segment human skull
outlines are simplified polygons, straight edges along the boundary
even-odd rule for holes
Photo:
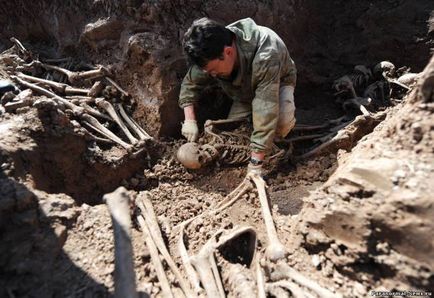
[[[219,154],[216,148],[208,144],[200,146],[194,142],[190,142],[183,145],[178,149],[177,154],[177,158],[181,164],[185,167],[189,169],[197,169],[201,168],[205,166],[217,158]]]
[[[394,75],[395,71],[395,65],[388,61],[383,61],[375,65],[373,71],[376,76],[382,75],[386,77],[391,77]]]

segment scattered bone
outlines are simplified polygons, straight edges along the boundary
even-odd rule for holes
[[[421,75],[421,73],[406,73],[398,78],[397,81],[400,83],[405,85],[406,86],[411,86],[415,84],[420,77]]]
[[[258,252],[255,258],[255,266],[256,280],[257,286],[258,298],[266,298],[265,285],[265,281],[263,272],[260,264],[260,260],[261,256]]]
[[[86,71],[75,72],[62,68],[58,66],[46,64],[39,61],[37,61],[36,64],[48,70],[53,70],[61,73],[66,75],[68,77],[68,81],[73,84],[79,82],[83,80],[87,80],[100,78],[107,75],[108,74],[108,70],[103,67],[100,67],[97,69]]]
[[[156,271],[158,279],[160,283],[162,291],[163,297],[173,297],[170,285],[161,262],[156,245],[151,235],[150,228],[142,216],[138,216],[137,219],[142,230],[145,241],[150,253],[152,262]]]
[[[252,189],[252,185],[248,179],[244,179],[237,187],[220,202],[214,207],[206,210],[202,213],[183,222],[174,227],[174,229],[182,228],[189,224],[195,220],[204,216],[211,216],[222,211],[227,208],[233,204],[243,195]]]
[[[359,140],[363,136],[370,132],[379,122],[385,118],[385,111],[370,115],[367,117],[362,115],[358,116],[351,122],[342,124],[334,128],[332,133],[320,139],[322,144],[308,152],[302,155],[294,157],[295,160],[301,160],[327,153],[336,153],[338,149],[349,150],[355,142]]]
[[[15,37],[11,37],[10,40],[12,42],[15,44],[19,51],[24,57],[24,59],[32,58],[32,53],[24,47],[22,43],[17,39]]]
[[[127,92],[118,85],[115,81],[108,77],[106,77],[106,80],[110,82],[117,90],[121,92],[124,96],[129,97],[129,96],[128,92]]]
[[[211,258],[214,258],[214,249],[216,244],[214,235],[210,240],[209,239],[201,249],[196,255],[190,257],[191,262],[197,271],[201,281],[201,283],[205,290],[208,297],[222,297],[217,284],[217,279],[220,279],[220,277],[214,275],[211,264]]]
[[[272,280],[278,280],[286,278],[289,278],[293,280],[298,284],[312,291],[320,297],[328,298],[337,297],[341,297],[340,293],[334,293],[320,286],[317,282],[310,279],[306,277],[294,269],[284,262],[279,261],[272,272]]]
[[[75,94],[89,95],[90,91],[90,89],[86,89],[76,88],[70,86],[66,84],[44,79],[39,78],[23,74],[24,73],[18,73],[17,76],[28,81],[38,83],[42,85],[50,87],[54,89],[55,89],[55,91],[59,93],[68,95]]]
[[[139,296],[136,291],[135,276],[133,261],[133,252],[131,242],[131,221],[129,209],[129,203],[130,199],[126,190],[124,187],[120,187],[112,193],[104,195],[104,199],[108,206],[112,219],[115,242],[115,297],[130,297],[134,298]]]
[[[76,116],[81,118],[85,121],[96,131],[100,133],[105,137],[108,138],[128,150],[133,147],[129,144],[128,144],[119,138],[113,133],[105,127],[96,119],[92,116],[83,112],[92,112],[92,110],[86,110],[85,108],[77,106],[65,99],[43,88],[27,82],[19,78],[14,76],[13,78],[23,85],[31,89],[39,92],[47,96],[51,97],[57,102],[63,104],[73,112]]]
[[[34,101],[34,99],[32,98],[27,98],[20,100],[6,103],[4,106],[5,111],[11,113],[11,112],[15,112],[17,109],[33,105]]]
[[[200,286],[200,282],[197,273],[193,267],[191,263],[191,260],[184,243],[184,229],[186,225],[187,224],[184,224],[180,226],[179,238],[178,243],[178,251],[185,269],[185,271],[190,282],[196,294],[197,295],[198,295],[202,292],[202,288]]]
[[[65,96],[65,100],[66,99],[72,102],[73,104],[78,105],[81,103],[91,104],[95,103],[95,98],[86,96],[78,96],[74,95],[76,96]]]
[[[107,138],[104,138],[96,136],[83,127],[78,128],[84,133],[87,139],[103,143],[109,144],[113,144],[114,142],[111,140]],[[95,129],[87,124],[89,123],[83,122],[83,123],[84,125],[92,129]],[[74,120],[70,122],[73,123],[71,122],[76,121]],[[78,126],[80,126],[79,123]]]
[[[205,244],[196,255],[191,257],[191,262],[199,274],[202,283],[208,296],[211,297],[225,297],[225,295],[221,279],[219,272],[215,263],[215,253],[217,249],[221,249],[225,246],[229,245],[230,242],[238,239],[243,236],[247,235],[249,244],[246,246],[248,256],[246,257],[250,261],[254,259],[254,254],[256,250],[256,232],[250,227],[240,227],[242,228],[237,228],[225,234],[221,234],[225,231],[221,230],[215,233]],[[216,240],[218,236],[220,240]]]
[[[87,122],[90,126],[103,135],[128,150],[132,148],[133,147],[129,144],[128,144],[119,138],[113,133],[105,127],[96,119],[90,115],[86,114],[82,114],[81,117],[83,120]]]
[[[138,203],[138,205],[146,222],[150,229],[149,229],[152,237],[158,249],[171,269],[175,275],[186,297],[195,297],[187,282],[183,277],[177,267],[165,245],[152,204],[148,197],[150,193],[146,192]]]
[[[287,291],[280,287],[276,286],[272,284],[267,284],[266,287],[266,291],[270,293],[273,297],[285,298],[289,298],[291,297],[289,293]]]
[[[95,102],[97,106],[105,110],[110,116],[119,126],[130,141],[132,144],[136,144],[138,141],[130,132],[124,123],[118,115],[113,106],[107,101],[103,99],[97,99]]]
[[[307,298],[309,294],[304,291],[295,283],[288,280],[282,280],[272,283],[271,285],[279,287],[289,289],[287,290],[291,291],[292,297],[297,298]]]
[[[273,220],[269,206],[265,188],[265,182],[260,176],[256,175],[250,175],[249,177],[255,184],[257,188],[263,216],[266,228],[268,240],[268,244],[266,250],[266,256],[272,261],[276,261],[285,257],[287,253],[285,248],[283,244],[279,240]]]
[[[128,116],[123,107],[122,104],[118,104],[116,105],[121,115],[126,122],[133,131],[139,136],[140,140],[146,140],[153,139],[152,137],[131,118]]]

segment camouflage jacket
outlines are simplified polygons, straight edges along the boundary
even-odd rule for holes
[[[234,81],[214,78],[196,66],[192,66],[188,71],[182,82],[179,100],[179,104],[181,108],[197,103],[199,94],[203,88],[213,80],[217,81],[227,95],[235,101],[252,103],[253,132],[251,136],[251,146],[253,151],[263,151],[269,148],[273,140],[279,114],[279,92],[280,86],[290,85],[295,87],[296,81],[296,68],[283,41],[276,33],[267,27],[258,26],[252,19],[248,18],[237,21],[225,27],[231,30],[236,36],[235,40],[239,62],[239,67]]]

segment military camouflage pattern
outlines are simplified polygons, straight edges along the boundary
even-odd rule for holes
[[[234,80],[230,81],[220,78],[214,78],[196,66],[192,66],[187,73],[182,83],[179,99],[179,104],[181,108],[197,103],[199,94],[203,88],[209,84],[212,80],[216,80],[226,94],[236,102],[248,103],[252,105],[253,131],[251,138],[251,146],[254,151],[265,151],[273,141],[279,115],[279,89],[283,86],[296,86],[296,68],[284,43],[276,33],[270,29],[256,24],[252,19],[248,18],[237,21],[225,27],[236,34],[236,44],[239,62],[239,68]]]

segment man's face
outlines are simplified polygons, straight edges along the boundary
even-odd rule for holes
[[[213,77],[228,78],[231,74],[234,68],[236,60],[236,49],[234,43],[233,46],[225,46],[223,52],[222,57],[215,59],[209,61],[207,65],[202,69]]]

